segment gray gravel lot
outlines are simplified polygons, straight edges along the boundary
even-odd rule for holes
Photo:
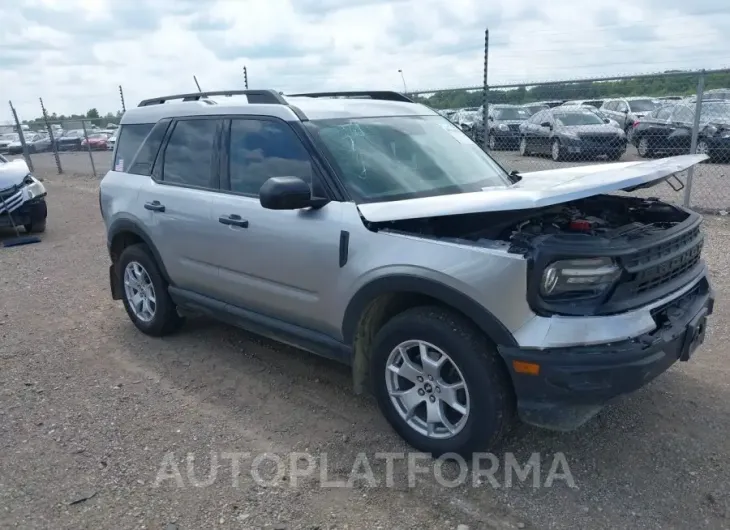
[[[232,483],[230,466],[223,465],[211,486],[193,487],[186,471],[186,453],[194,454],[198,480],[206,476],[211,455],[227,452],[327,454],[329,480],[347,477],[358,453],[409,451],[379,415],[373,400],[350,394],[350,374],[344,367],[207,320],[193,320],[179,334],[162,340],[142,336],[129,322],[120,303],[110,300],[107,275],[108,260],[97,200],[98,181],[83,175],[55,175],[37,167],[49,190],[49,227],[41,244],[0,250],[0,528],[142,528],[155,529],[252,528],[363,529],[498,528],[673,529],[730,527],[730,373],[727,357],[730,280],[726,248],[730,242],[730,221],[723,217],[706,217],[706,255],[717,292],[717,303],[705,346],[687,363],[679,364],[644,389],[613,404],[581,430],[565,435],[520,426],[497,455],[512,451],[522,463],[535,451],[545,456],[564,452],[577,488],[558,480],[552,488],[532,488],[532,480],[509,488],[469,484],[450,489],[439,485],[432,474],[420,475],[415,487],[407,487],[404,468],[397,466],[394,487],[383,485],[384,467],[370,460],[381,485],[370,487],[358,481],[355,488],[322,487],[319,473],[301,480],[297,487],[285,480],[263,487],[243,468],[237,488]],[[166,454],[171,453],[183,476],[183,488],[168,480],[153,486]]]

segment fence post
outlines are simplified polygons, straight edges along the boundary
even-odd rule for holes
[[[17,128],[22,148],[24,158],[29,169],[33,173],[34,169],[30,155],[29,149],[25,141],[24,135],[21,124],[16,111],[13,106],[12,101],[9,101],[10,108]]]
[[[248,86],[247,67],[243,65],[244,83],[245,89],[248,90],[249,86]]]
[[[91,164],[93,174],[96,179],[97,175],[96,170],[95,165],[92,152],[88,137],[87,129],[86,124],[86,120],[81,119],[81,121],[87,148]]]
[[[119,90],[121,102],[122,110],[124,112],[126,112],[125,102],[124,97],[123,90],[121,85],[119,85]]]
[[[690,153],[695,155],[697,146],[700,123],[702,103],[705,80],[705,72],[704,70],[700,72],[697,87],[697,92],[695,108],[694,121],[692,131]],[[690,207],[691,201],[691,194],[694,172],[694,165],[688,169],[683,203],[684,207]]]
[[[484,56],[483,89],[483,106],[482,117],[483,121],[482,144],[483,151],[488,151],[488,98],[489,89],[488,80],[488,64],[489,42],[489,31],[487,28],[485,31]]]
[[[58,172],[58,174],[63,174],[61,163],[58,151],[58,147],[54,137],[51,125],[48,120],[47,112],[43,102],[42,98],[39,98],[40,104],[41,105],[43,118],[47,128],[53,151]]]

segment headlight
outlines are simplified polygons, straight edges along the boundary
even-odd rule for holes
[[[620,267],[610,258],[593,258],[589,259],[562,260],[552,263],[543,272],[540,288],[541,295],[546,298],[579,297],[588,297],[601,295],[611,287],[620,274]]]
[[[712,125],[709,125],[705,127],[705,133],[711,136],[716,134],[718,132],[718,128],[716,126]]]
[[[509,129],[508,125],[504,124],[500,124],[497,126],[498,130],[505,131],[509,131]]]
[[[46,190],[43,184],[32,176],[33,175],[29,174],[23,180],[22,184],[25,188],[29,200],[37,197],[41,197],[46,195]]]

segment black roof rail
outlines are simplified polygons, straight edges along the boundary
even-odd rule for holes
[[[358,98],[380,100],[406,102],[414,103],[414,101],[403,94],[393,91],[337,91],[335,92],[320,92],[310,93],[288,94],[289,96],[296,97],[304,97],[325,98],[329,97],[334,98],[340,97],[351,98]]]
[[[233,90],[211,91],[172,95],[148,99],[141,101],[137,107],[141,107],[162,104],[170,100],[195,101],[213,96],[222,96],[247,95],[249,103],[258,104],[281,104],[286,105],[288,104],[278,91],[266,89],[264,90]]]

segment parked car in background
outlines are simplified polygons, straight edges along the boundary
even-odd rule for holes
[[[685,99],[684,96],[660,96],[662,97],[651,98],[660,101],[679,101]]]
[[[520,152],[524,157],[533,154],[549,154],[555,162],[571,157],[587,158],[606,155],[609,160],[618,160],[626,150],[627,141],[625,133],[620,129],[605,122],[593,111],[576,106],[561,106],[539,112],[531,117],[520,126]]]
[[[545,110],[551,107],[544,103],[538,103],[540,102],[536,103],[523,104],[521,107],[527,111],[530,115],[530,116],[542,110]]]
[[[489,108],[488,125],[488,141],[489,149],[494,150],[502,148],[511,149],[517,149],[520,141],[520,125],[532,115],[521,106],[509,105],[494,105]]]
[[[84,138],[84,130],[68,130],[59,137],[55,137],[56,146],[59,151],[72,150],[76,151],[81,149],[82,141]]]
[[[606,123],[618,128],[621,128],[621,126],[618,122],[614,120],[609,117],[599,109],[596,109],[594,106],[586,105],[584,106],[579,106],[579,108],[586,110],[595,114]]]
[[[468,108],[466,109],[461,109],[457,111],[451,121],[461,128],[464,132],[476,141],[480,139],[484,128],[482,111],[478,108]]]
[[[637,148],[639,155],[646,158],[660,154],[682,154],[690,152],[695,116],[694,104],[679,103],[666,105],[650,113],[635,124],[632,136],[632,142]],[[722,100],[710,100],[702,103],[696,152],[708,155],[713,162],[730,162],[730,101]]]
[[[88,141],[84,137],[81,141],[81,148],[87,148],[87,146],[92,150],[108,150],[108,142],[110,135],[103,133],[93,133],[88,135]]]
[[[594,99],[592,100],[569,100],[564,102],[561,106],[591,106],[597,109],[601,107],[604,101],[600,99]]]
[[[19,133],[6,133],[1,135],[0,136],[0,154],[9,154],[9,149],[11,144],[19,140]]]
[[[50,150],[51,146],[50,138],[46,135],[35,133],[24,133],[24,139],[30,153],[42,152]],[[23,148],[19,136],[16,141],[12,142],[8,145],[8,154],[23,154]]]
[[[642,118],[662,105],[661,101],[651,98],[619,98],[606,100],[600,109],[606,116],[618,122],[620,125],[629,136],[632,134],[633,124],[638,120]]]
[[[114,131],[107,141],[107,149],[109,150],[113,150],[116,143],[116,142],[118,135],[120,129],[118,128],[114,130]]]

